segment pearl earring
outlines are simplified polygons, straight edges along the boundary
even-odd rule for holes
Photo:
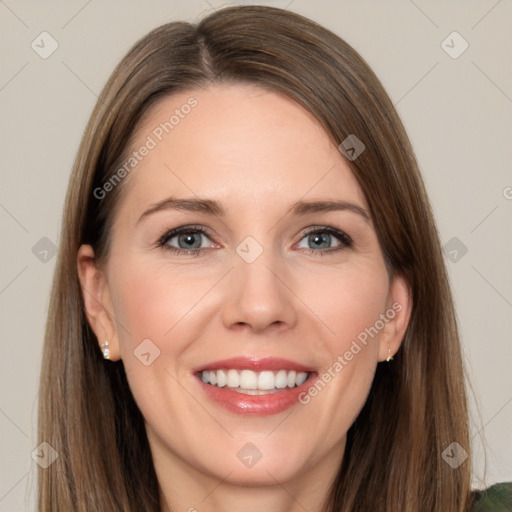
[[[109,344],[108,340],[105,340],[105,343],[102,344],[101,347],[102,352],[105,359],[110,359],[110,353]]]

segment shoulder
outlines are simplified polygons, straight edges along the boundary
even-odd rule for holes
[[[474,491],[475,500],[471,512],[512,512],[512,482],[493,484],[491,487],[481,491]]]

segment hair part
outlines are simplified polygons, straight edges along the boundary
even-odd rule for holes
[[[415,512],[466,512],[470,505],[470,461],[454,470],[440,458],[442,451],[455,440],[469,452],[468,420],[461,352],[454,307],[434,219],[411,145],[394,107],[374,73],[356,51],[332,32],[297,14],[271,7],[249,6],[220,9],[196,24],[172,22],[155,29],[135,44],[112,73],[97,102],[81,141],[67,191],[59,252],[48,313],[39,397],[39,442],[47,441],[60,455],[48,469],[39,469],[39,510],[83,512],[93,510],[161,512],[159,489],[142,416],[129,388],[122,362],[104,362],[98,349],[97,340],[86,319],[77,272],[76,254],[81,244],[92,244],[98,264],[108,258],[113,219],[127,180],[120,182],[101,200],[93,192],[110,179],[124,160],[139,124],[160,99],[179,92],[202,89],[212,84],[251,84],[288,96],[314,115],[336,146],[353,133],[364,143],[366,150],[349,164],[370,206],[371,217],[388,267],[405,278],[410,286],[413,308],[404,341],[391,366],[379,363],[368,399],[349,432],[342,464],[332,486],[326,505],[328,511],[365,512],[369,510]]]

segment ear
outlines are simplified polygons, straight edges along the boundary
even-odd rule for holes
[[[99,349],[107,339],[109,344],[110,355],[109,359],[115,361],[120,359],[120,352],[115,319],[109,287],[104,272],[97,267],[93,248],[89,245],[82,245],[77,254],[77,266],[79,279],[81,287],[86,316],[89,323],[97,338]]]
[[[385,324],[379,336],[379,349],[378,360],[383,361],[387,359],[389,355],[393,356],[399,349],[405,335],[406,330],[409,323],[412,307],[412,299],[409,285],[403,276],[399,275],[395,275],[392,280],[389,292],[387,304],[387,309],[384,315]]]

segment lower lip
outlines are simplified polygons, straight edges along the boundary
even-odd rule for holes
[[[222,388],[204,383],[200,377],[196,377],[207,396],[212,400],[231,412],[241,415],[266,416],[281,413],[298,403],[298,396],[309,388],[314,380],[316,374],[310,374],[307,380],[301,385],[294,388],[285,389],[277,392],[264,395],[246,395],[229,389],[225,387]]]

